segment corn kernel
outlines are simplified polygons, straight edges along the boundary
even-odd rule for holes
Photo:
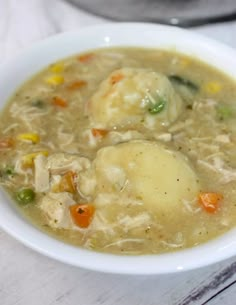
[[[33,166],[34,162],[34,159],[39,155],[43,155],[47,157],[48,155],[48,151],[40,151],[38,152],[37,152],[25,155],[24,157],[23,155],[23,162],[24,166]]]
[[[58,73],[63,72],[64,68],[64,64],[62,63],[57,63],[53,65],[50,67],[50,70],[54,73]]]
[[[218,93],[222,88],[222,85],[220,83],[216,82],[209,82],[205,84],[204,89],[207,93],[214,94]]]
[[[18,140],[23,140],[30,141],[35,144],[39,142],[40,140],[40,138],[38,134],[32,133],[22,133],[24,134],[19,134],[17,137]]]
[[[63,76],[58,74],[59,75],[54,74],[56,75],[53,75],[50,77],[46,79],[46,82],[51,85],[59,85],[64,83],[64,78]]]

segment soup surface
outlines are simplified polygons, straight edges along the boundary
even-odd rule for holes
[[[129,254],[161,253],[195,246],[219,235],[234,227],[236,219],[236,83],[225,75],[195,59],[169,51],[133,48],[114,48],[97,50],[84,54],[71,57],[51,65],[23,85],[15,94],[2,113],[0,123],[0,183],[12,196],[23,213],[37,226],[51,235],[68,243],[99,251]]]

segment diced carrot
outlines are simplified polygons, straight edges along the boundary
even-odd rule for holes
[[[68,102],[60,97],[57,97],[57,96],[53,98],[52,103],[53,105],[65,108],[68,106]]]
[[[80,55],[78,58],[79,61],[84,63],[89,62],[92,58],[93,60],[94,54],[92,53],[86,53],[88,54]]]
[[[71,171],[69,171],[63,175],[59,184],[59,191],[62,192],[66,192],[75,193],[76,190],[75,185],[74,179],[75,177],[75,173]]]
[[[218,207],[218,205],[219,201],[223,199],[223,195],[218,193],[200,193],[199,196],[199,202],[202,207],[209,213],[214,213],[217,211]]]
[[[81,89],[79,88],[83,87],[87,85],[87,82],[83,80],[78,80],[76,81],[75,81],[68,85],[67,88],[70,90]]]
[[[94,206],[90,204],[76,204],[69,207],[70,213],[70,214],[75,225],[76,225],[82,228],[87,228],[90,224],[92,220],[95,210]]]
[[[104,129],[91,128],[93,129],[91,130],[94,137],[103,137],[107,135],[109,131]]]
[[[118,73],[112,76],[111,77],[111,81],[112,85],[113,85],[120,81],[124,78],[124,75],[122,73]]]
[[[4,139],[0,139],[0,150],[3,150],[8,149],[14,146],[14,140],[11,138],[2,138]]]

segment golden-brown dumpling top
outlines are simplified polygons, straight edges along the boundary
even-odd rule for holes
[[[181,111],[182,105],[182,100],[174,90],[167,77],[159,73],[145,69],[123,68],[113,72],[110,76],[101,83],[98,89],[88,102],[86,108],[91,120],[91,124],[96,127],[103,128],[111,128],[116,127],[127,128],[131,125],[134,127],[142,125],[149,129],[160,129],[161,126],[167,126],[177,119]]]

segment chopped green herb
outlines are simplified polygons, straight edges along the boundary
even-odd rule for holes
[[[37,100],[32,101],[32,103],[31,103],[33,107],[36,107],[41,109],[45,107],[45,102],[39,99]]]
[[[169,78],[169,80],[177,85],[181,85],[184,86],[193,91],[198,91],[199,89],[199,87],[194,83],[193,82],[182,77],[177,75],[170,75]]]
[[[22,189],[17,192],[16,194],[16,198],[19,204],[24,205],[25,205],[34,201],[35,197],[35,192],[31,189],[25,188],[27,189]]]
[[[165,105],[165,101],[163,100],[160,101],[148,109],[151,114],[155,114],[159,113],[164,109]]]
[[[149,106],[148,110],[150,114],[157,114],[161,112],[165,107],[166,103],[165,99],[161,97],[158,95],[157,94],[157,98],[154,98],[151,94],[147,93],[147,96],[149,100]]]

